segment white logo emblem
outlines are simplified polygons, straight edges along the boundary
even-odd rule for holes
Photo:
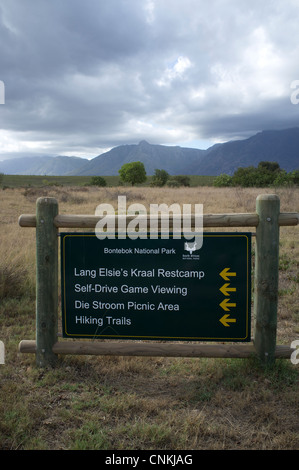
[[[201,248],[199,247],[198,249],[198,245],[196,240],[196,238],[194,242],[185,242],[184,245],[184,250],[188,252],[188,254],[183,254],[182,257],[183,259],[188,260],[199,260],[199,254],[197,254],[193,253],[197,251]]]
[[[192,244],[188,244],[188,242],[185,242],[185,250],[189,252],[191,254],[194,252],[192,251],[196,251],[197,242],[196,241]]]

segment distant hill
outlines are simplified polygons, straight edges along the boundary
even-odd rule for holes
[[[231,176],[238,167],[257,166],[260,161],[274,161],[279,163],[280,167],[288,172],[299,168],[299,128],[290,129],[275,131],[263,131],[245,140],[231,141],[210,147],[206,152],[204,160],[195,164],[191,170],[191,174],[210,175],[218,175],[225,172]]]
[[[7,174],[24,175],[42,175],[55,176],[66,175],[71,172],[78,171],[80,167],[86,164],[86,159],[77,157],[59,156],[55,157],[47,156],[40,156],[38,157],[28,157],[5,160],[0,162],[0,172]]]
[[[257,166],[260,161],[274,161],[279,163],[280,167],[288,172],[299,168],[299,127],[285,130],[262,131],[247,139],[232,141],[215,145],[206,150],[158,145],[153,145],[143,140],[137,144],[119,146],[90,160],[84,158],[59,156],[29,157],[0,161],[0,172],[7,174],[42,175],[55,175],[59,176],[74,175],[90,176],[95,175],[118,175],[118,171],[123,164],[134,161],[143,161],[148,175],[152,175],[156,169],[164,169],[171,175],[183,174],[188,175],[218,175],[225,172],[231,176],[238,167]]]
[[[150,175],[154,174],[155,169],[165,169],[170,175],[185,174],[189,174],[189,169],[194,166],[204,158],[205,150],[177,147],[172,147],[160,145],[153,145],[143,140],[138,144],[119,146],[85,163],[87,164],[71,174],[78,175],[117,175],[120,168],[125,163],[136,161],[141,161],[145,164],[146,173]]]

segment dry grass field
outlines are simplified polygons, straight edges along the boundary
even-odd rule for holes
[[[0,239],[1,247],[0,270],[0,339],[5,345],[5,364],[0,365],[0,449],[24,450],[85,450],[89,449],[100,450],[228,450],[232,449],[293,450],[299,447],[298,385],[299,367],[287,359],[277,360],[274,366],[265,370],[253,359],[213,359],[76,356],[59,357],[58,368],[46,370],[36,368],[34,355],[19,354],[18,345],[22,339],[35,339],[35,229],[18,227],[18,217],[23,213],[34,213],[36,200],[40,196],[54,196],[58,200],[60,214],[94,214],[97,205],[103,202],[117,206],[117,195],[126,195],[128,205],[134,202],[142,203],[148,210],[150,203],[203,203],[204,213],[255,212],[256,197],[260,194],[276,192],[281,199],[281,212],[299,212],[299,188],[269,189],[216,188],[210,187],[180,188],[134,188],[52,187],[9,188],[0,192]],[[281,227],[279,278],[278,344],[288,344],[299,338],[299,272],[299,227]]]

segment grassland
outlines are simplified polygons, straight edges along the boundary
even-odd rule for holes
[[[43,370],[36,368],[34,356],[18,353],[18,343],[23,339],[35,339],[35,229],[18,227],[18,216],[23,213],[34,213],[37,196],[55,196],[59,203],[60,213],[94,214],[96,206],[103,201],[117,206],[117,195],[126,195],[128,204],[139,202],[148,207],[150,203],[203,203],[205,213],[254,212],[256,195],[274,190],[264,189],[221,188],[205,187],[178,188],[116,187],[98,188],[82,186],[47,186],[31,184],[24,189],[24,180],[22,186],[1,190],[0,198],[1,216],[0,232],[1,248],[0,271],[0,339],[5,345],[5,364],[0,366],[0,448],[18,450],[85,450],[89,449],[116,450],[161,450],[219,450],[224,449],[295,450],[299,445],[298,388],[299,367],[287,359],[276,361],[275,366],[264,371],[254,359],[214,359],[71,356],[59,357],[59,365],[56,369]],[[299,337],[299,312],[298,301],[299,285],[298,268],[299,264],[298,227],[283,227],[281,231],[279,279],[278,344],[289,344]],[[281,200],[281,211],[299,212],[299,189],[292,189],[275,189]]]
[[[4,175],[2,185],[9,188],[20,187],[31,187],[54,186],[85,186],[89,184],[92,176],[55,176],[33,175]],[[212,184],[215,178],[214,176],[208,176],[190,175],[190,187],[201,186],[208,186]],[[115,175],[116,176],[104,176],[108,187],[120,186],[120,181],[119,177]],[[146,183],[138,186],[146,187],[150,184],[152,177],[148,175]]]

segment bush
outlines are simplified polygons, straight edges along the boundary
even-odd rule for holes
[[[90,181],[90,185],[94,185],[96,186],[103,187],[107,186],[107,182],[106,181],[103,177],[99,176],[93,176]]]
[[[291,174],[289,174],[285,171],[281,171],[275,178],[273,182],[273,186],[277,187],[286,186],[290,186],[294,185],[294,183],[292,179]]]
[[[299,185],[299,170],[295,170],[293,171],[288,174],[290,178],[294,185]]]
[[[252,166],[248,166],[250,167],[242,167],[237,169],[234,174],[232,178],[232,182],[233,186],[252,187],[256,186],[261,187],[265,186],[265,179],[258,170],[258,169]]]
[[[226,174],[220,174],[220,175],[216,177],[213,183],[214,186],[217,187],[227,187],[232,186],[232,177]]]
[[[288,173],[284,170],[282,170],[277,162],[261,161],[257,168],[253,166],[237,168],[232,177],[226,174],[222,174],[216,177],[214,181],[214,186],[222,187],[229,186],[254,187],[267,187],[276,186],[299,185],[299,172],[298,170]]]
[[[213,184],[217,187],[239,186],[244,187],[261,187],[280,186],[299,185],[299,169],[288,173],[284,170],[282,170],[277,162],[261,161],[257,168],[253,166],[245,167],[241,167],[236,170],[232,177],[226,174],[222,174],[216,177]]]
[[[172,187],[179,187],[181,186],[178,181],[174,180],[175,179],[170,179],[167,184],[167,186]]]
[[[165,170],[161,170],[157,169],[156,168],[155,173],[152,178],[151,185],[152,186],[156,186],[160,187],[164,186],[169,178],[169,175],[167,171]]]
[[[259,187],[282,186],[296,184],[297,179],[299,182],[299,172],[294,172],[288,173],[284,170],[282,170],[277,162],[263,161],[259,163],[257,168],[251,166],[243,168],[238,168],[235,172],[232,178],[232,184],[235,186],[239,185],[245,187]]]
[[[168,186],[174,187],[185,186],[190,186],[190,177],[185,175],[178,175],[171,177],[171,178],[168,182]]]

